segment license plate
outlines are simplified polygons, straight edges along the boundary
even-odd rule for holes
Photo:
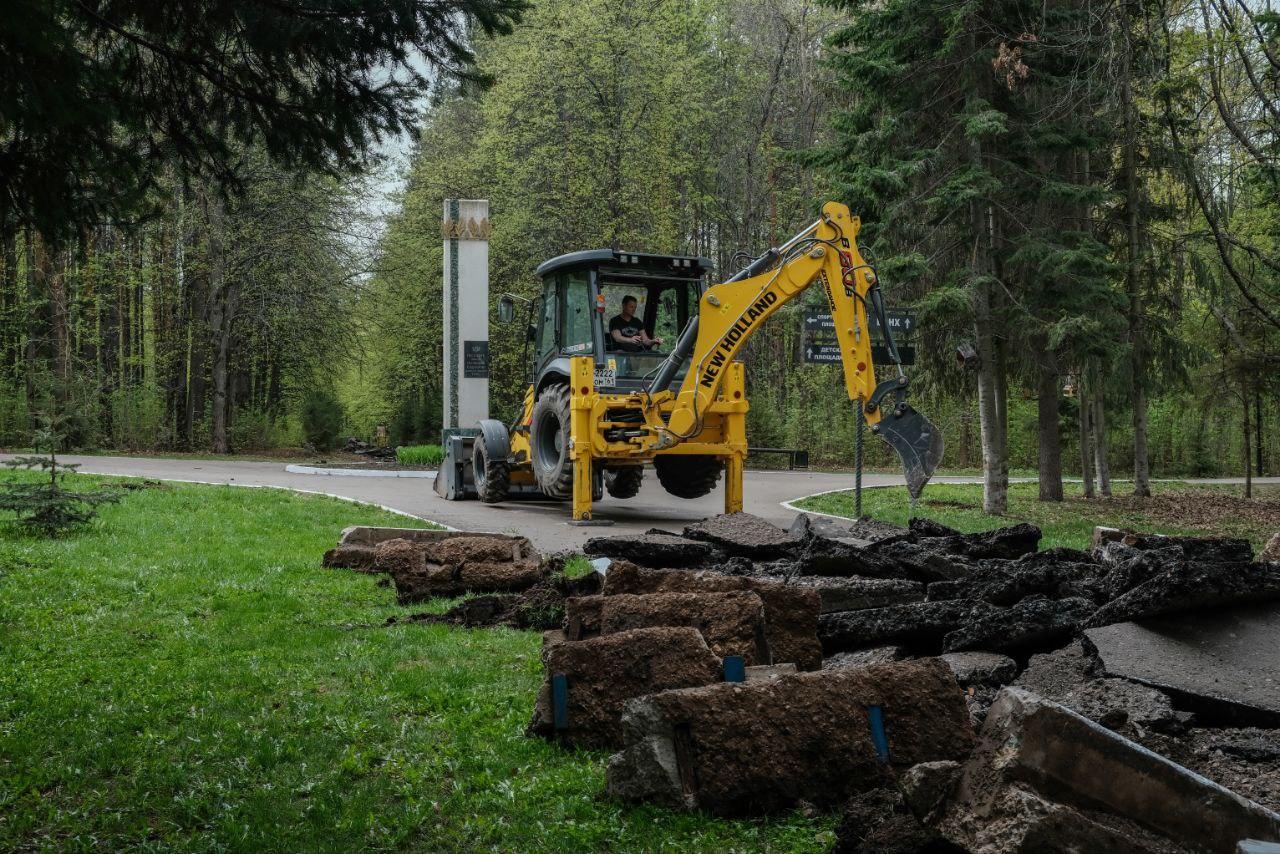
[[[594,383],[597,388],[608,388],[616,386],[617,376],[616,369],[610,368],[596,368],[594,375]]]

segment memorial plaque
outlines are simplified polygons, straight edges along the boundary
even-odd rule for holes
[[[488,341],[464,341],[464,378],[487,379],[489,375]]]

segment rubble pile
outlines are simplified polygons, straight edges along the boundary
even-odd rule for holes
[[[465,592],[482,593],[441,614],[413,616],[421,622],[544,628],[541,683],[527,734],[571,748],[609,750],[606,791],[612,798],[741,817],[797,809],[838,809],[837,852],[1233,852],[1244,838],[1280,843],[1280,574],[1276,553],[1254,556],[1247,540],[1166,537],[1098,528],[1091,549],[1039,548],[1041,531],[1026,523],[970,535],[918,518],[905,527],[867,520],[848,524],[800,516],[789,531],[747,514],[708,518],[681,531],[594,538],[584,551],[610,561],[603,571],[571,582],[519,538],[438,532],[353,534],[326,557],[326,564],[389,573],[402,603]]]
[[[397,458],[396,448],[371,444],[356,437],[348,437],[342,445],[341,450],[347,453],[366,457],[370,459],[385,461],[393,461]]]
[[[682,531],[591,540],[587,553],[612,558],[601,595],[582,601],[563,647],[621,635],[604,633],[609,599],[750,590],[761,599],[769,660],[816,667],[780,638],[809,633],[803,621],[780,631],[779,591],[807,591],[823,658],[819,670],[741,684],[728,680],[725,662],[703,685],[633,694],[620,706],[623,746],[609,764],[607,790],[615,797],[730,814],[758,814],[800,806],[843,806],[837,851],[1232,851],[1246,837],[1280,842],[1280,682],[1276,633],[1280,631],[1280,564],[1255,559],[1247,540],[1167,537],[1098,529],[1091,549],[1039,548],[1040,530],[1024,523],[969,536],[924,519],[903,527],[865,520],[848,525],[801,516],[788,531],[746,514],[709,518]],[[948,733],[947,749],[921,749],[916,732]],[[672,623],[703,630],[697,620],[669,612]],[[895,696],[910,684],[933,700]],[[719,653],[750,657],[750,650],[720,646]]]
[[[477,594],[442,613],[421,613],[388,619],[388,624],[399,622],[439,623],[471,628],[504,625],[512,628],[542,630],[561,627],[565,619],[565,600],[600,593],[601,577],[593,573],[576,580],[562,574],[569,552],[540,556],[525,537],[422,529],[375,528],[358,526],[345,529],[336,547],[324,553],[323,564],[327,567],[386,574],[400,604],[416,604],[440,597]]]

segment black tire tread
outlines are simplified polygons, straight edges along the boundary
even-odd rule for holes
[[[545,387],[535,403],[532,415],[532,424],[535,432],[541,422],[541,412],[548,407],[555,407],[560,415],[561,429],[564,433],[563,445],[566,449],[559,470],[544,473],[537,464],[537,450],[533,452],[534,463],[533,470],[540,489],[546,495],[553,498],[566,499],[572,497],[573,481],[573,466],[567,451],[570,426],[570,390],[568,384],[556,383]],[[540,440],[536,434],[530,437],[535,446]]]
[[[477,436],[473,460],[473,478],[476,464],[483,461],[484,469],[484,479],[475,478],[477,496],[483,503],[494,504],[504,501],[509,496],[510,480],[510,470],[506,460],[490,460],[482,438]]]
[[[660,483],[669,494],[685,499],[695,499],[709,494],[716,487],[724,467],[717,457],[705,455],[661,455],[654,458],[654,468]]]
[[[606,491],[613,497],[619,499],[627,499],[635,497],[638,493],[642,485],[644,471],[642,466],[629,466],[606,470],[604,478]]]

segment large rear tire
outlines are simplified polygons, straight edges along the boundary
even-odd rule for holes
[[[473,478],[478,498],[483,502],[492,504],[502,502],[508,497],[510,484],[510,471],[506,460],[490,459],[486,444],[483,436],[477,436],[474,443],[472,460]]]
[[[714,489],[719,480],[723,467],[722,463],[717,457],[705,455],[673,455],[658,455],[654,460],[654,468],[660,483],[668,493],[680,498],[689,499],[699,498],[708,494]]]
[[[569,452],[570,426],[570,390],[568,385],[557,383],[543,389],[532,409],[531,430],[532,469],[540,491],[552,498],[567,499],[572,497],[573,479],[573,467]]]
[[[643,467],[637,465],[610,469],[606,469],[604,473],[604,487],[611,497],[621,499],[628,499],[636,496],[641,486],[644,472]]]

